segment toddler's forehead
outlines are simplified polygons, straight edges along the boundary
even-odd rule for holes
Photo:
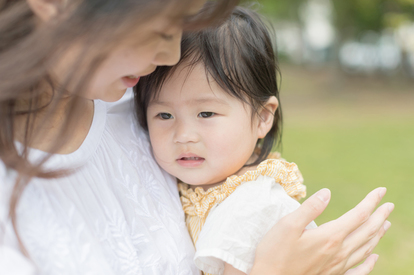
[[[194,97],[205,96],[226,97],[230,95],[223,90],[211,74],[208,73],[204,65],[201,61],[196,63],[184,62],[179,64],[170,72],[164,78],[162,85],[159,90],[152,95],[151,101],[168,98],[175,101],[178,97],[171,96],[171,94],[177,95],[181,99],[184,93],[185,97]]]

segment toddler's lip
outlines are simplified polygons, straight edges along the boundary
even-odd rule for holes
[[[204,163],[205,159],[197,155],[193,154],[189,153],[191,154],[186,153],[188,154],[183,154],[178,157],[176,161],[177,161],[178,164],[184,167],[188,167],[189,168],[193,167],[197,167]]]
[[[182,154],[176,159],[179,160],[202,160],[200,159],[204,160],[205,159],[195,154],[189,153],[185,153],[187,154]]]

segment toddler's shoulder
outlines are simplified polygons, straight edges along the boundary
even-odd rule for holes
[[[210,211],[203,228],[199,236],[196,246],[196,254],[195,259],[197,266],[206,272],[216,274],[224,269],[224,264],[228,263],[240,270],[248,274],[253,266],[255,251],[259,241],[281,218],[299,207],[299,203],[286,193],[285,189],[279,184],[275,182],[273,177],[261,175],[252,181],[243,183],[226,199]]]
[[[220,216],[219,212],[223,213],[237,209],[237,211],[232,212],[235,217],[249,215],[256,216],[257,213],[261,213],[269,211],[273,211],[273,214],[269,213],[271,217],[275,218],[275,210],[281,211],[280,215],[292,208],[296,209],[300,205],[297,201],[289,195],[282,185],[276,181],[274,177],[266,175],[260,175],[254,180],[242,184],[225,200],[215,209],[210,213],[209,218],[215,210],[219,213],[215,214]]]

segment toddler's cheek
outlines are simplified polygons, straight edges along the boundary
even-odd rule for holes
[[[159,166],[168,172],[169,169],[172,169],[170,168],[171,164],[171,160],[166,156],[165,151],[160,148],[153,147],[153,154],[155,159]]]

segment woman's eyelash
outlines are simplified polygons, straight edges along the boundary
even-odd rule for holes
[[[169,41],[173,40],[174,36],[175,35],[170,35],[163,33],[160,34],[160,35],[164,40]]]
[[[216,114],[213,112],[200,112],[198,115],[198,117],[204,118],[208,118],[213,116]]]

